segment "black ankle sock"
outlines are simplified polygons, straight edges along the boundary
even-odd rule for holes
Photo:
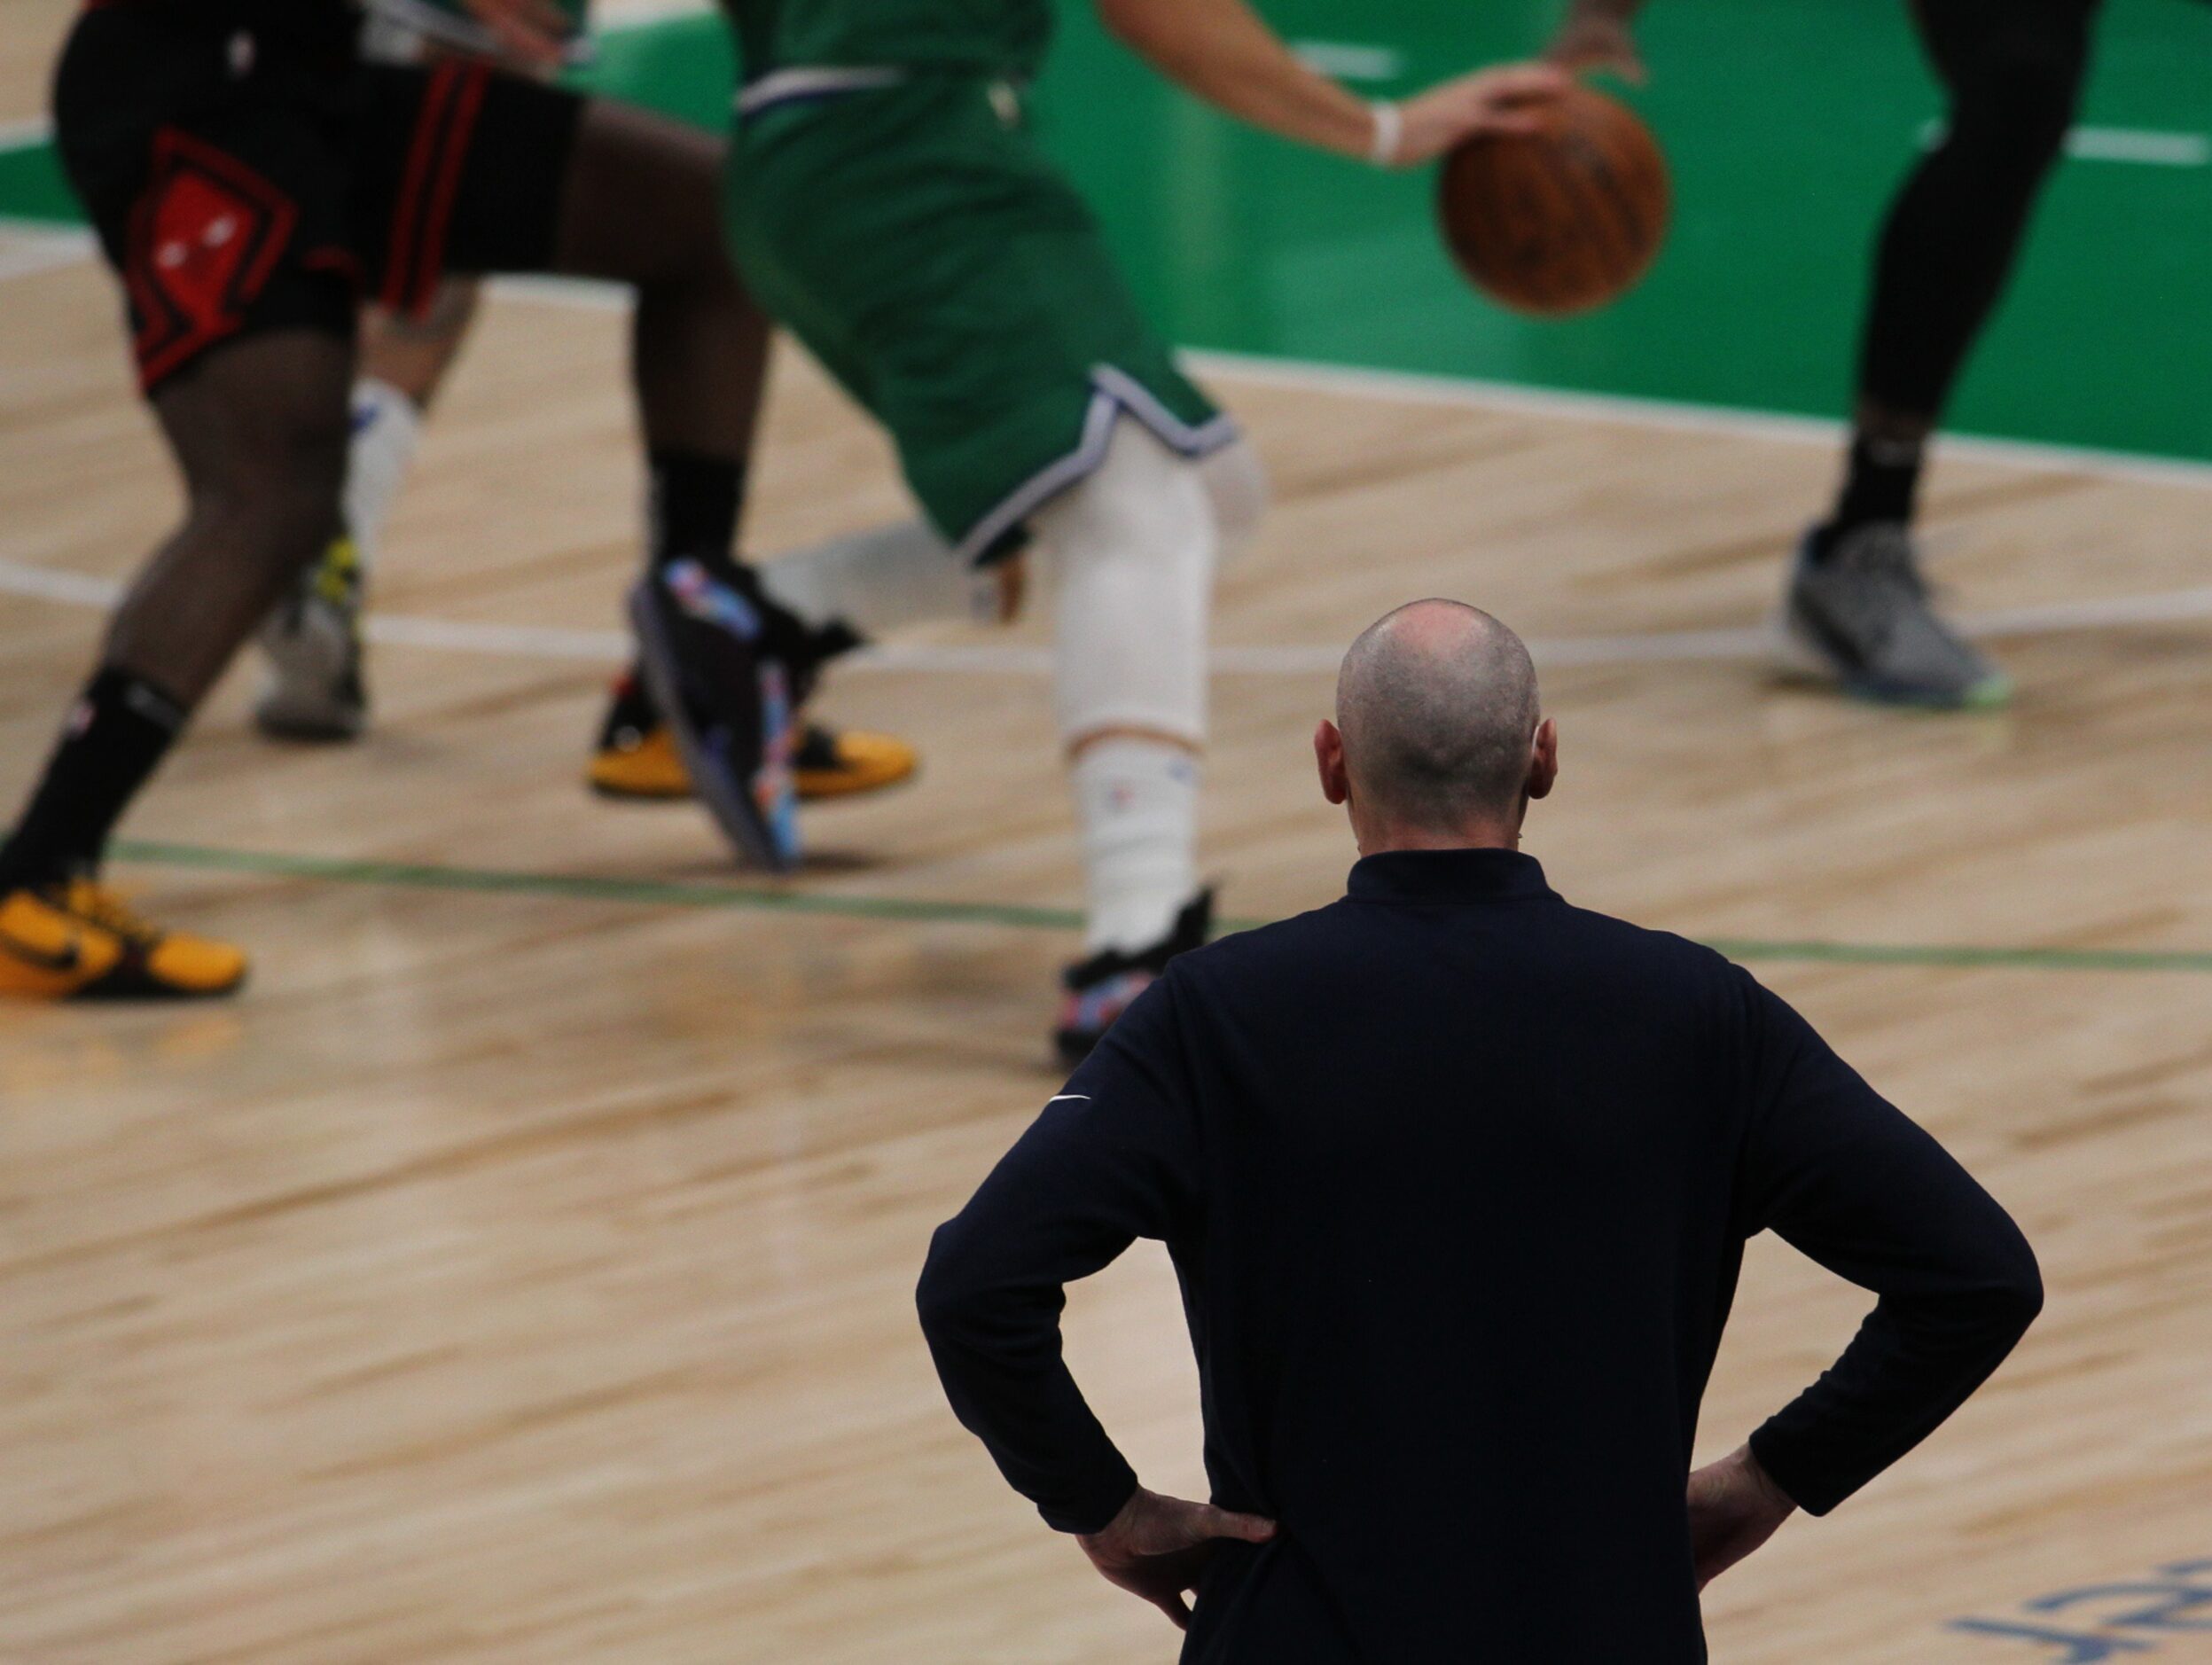
[[[96,867],[115,822],[164,757],[189,715],[183,705],[152,684],[110,667],[96,674],[71,710],[43,776],[12,835],[0,850],[0,891],[47,884]]]
[[[736,537],[745,487],[745,466],[740,463],[671,449],[655,448],[648,455],[651,486],[649,563],[655,570],[681,559],[693,559],[716,570],[734,560]]]
[[[1925,455],[1924,442],[1875,439],[1861,433],[1853,438],[1845,481],[1832,519],[1814,533],[1815,559],[1825,557],[1841,536],[1865,525],[1886,522],[1909,523],[1911,519]]]

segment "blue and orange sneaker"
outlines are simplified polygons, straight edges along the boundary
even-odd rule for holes
[[[592,790],[605,797],[627,801],[688,800],[692,794],[692,781],[673,735],[635,674],[626,673],[616,684],[595,744],[586,778]],[[796,793],[801,804],[877,793],[912,778],[918,770],[918,755],[913,745],[889,734],[834,728],[811,720],[804,724],[793,758]]]
[[[801,856],[793,760],[797,740],[794,689],[814,668],[802,660],[809,632],[765,598],[741,567],[712,572],[698,559],[670,561],[640,581],[630,594],[629,611],[653,704],[668,723],[695,792],[746,861],[778,872],[792,870]]]
[[[1070,1067],[1081,1062],[1096,1046],[1111,1026],[1163,972],[1174,957],[1204,945],[1211,934],[1214,892],[1206,888],[1183,907],[1164,940],[1138,950],[1105,950],[1065,969],[1062,974],[1064,995],[1053,1040],[1060,1060]]]

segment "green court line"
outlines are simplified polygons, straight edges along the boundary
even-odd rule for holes
[[[494,870],[245,850],[161,841],[122,840],[112,851],[120,862],[358,885],[542,896],[668,907],[749,911],[916,923],[963,924],[1064,932],[1080,929],[1083,916],[1075,910],[1027,905],[847,895],[782,888]],[[2028,946],[1873,944],[1822,941],[1716,938],[1705,944],[1732,960],[1948,968],[2212,974],[2212,951],[2112,950]],[[1268,920],[1230,918],[1220,922],[1223,932],[1255,928]]]

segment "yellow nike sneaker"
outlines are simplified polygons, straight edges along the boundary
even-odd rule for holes
[[[74,997],[200,997],[231,994],[244,982],[248,965],[244,953],[232,946],[186,934],[166,932],[135,914],[113,890],[82,877],[47,887],[18,889],[0,898],[0,997],[55,1000]]]
[[[670,730],[659,721],[648,700],[626,679],[617,689],[588,772],[589,785],[600,794],[626,799],[671,800],[690,797],[692,785]],[[809,723],[793,758],[798,797],[807,801],[870,793],[903,782],[918,772],[917,749],[895,737],[859,731],[839,731]]]
[[[810,723],[793,760],[798,794],[803,801],[872,793],[903,782],[918,772],[918,756],[914,747],[895,737],[866,731],[834,731]]]

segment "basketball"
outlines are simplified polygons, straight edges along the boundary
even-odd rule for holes
[[[1648,128],[1637,114],[1614,98],[1577,84],[1550,109],[1541,132],[1475,137],[1450,153],[1441,171],[1436,207],[1444,239],[1458,266],[1476,285],[1509,308],[1532,314],[1556,317],[1587,311],[1616,299],[1641,279],[1664,239],[1671,194],[1664,158]]]

